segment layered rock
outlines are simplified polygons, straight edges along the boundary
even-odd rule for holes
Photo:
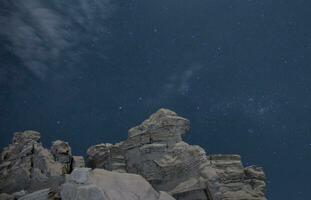
[[[5,148],[1,154],[0,173],[0,193],[6,193],[11,194],[25,189],[27,192],[31,192],[42,189],[49,188],[55,191],[59,188],[58,187],[64,180],[64,174],[70,173],[72,164],[72,157],[70,148],[67,142],[57,141],[53,143],[51,150],[45,149],[40,142],[40,133],[33,131],[17,132],[14,135],[12,144]]]
[[[190,130],[190,124],[188,120],[167,109],[160,109],[139,125],[129,130],[128,137],[125,141],[115,144],[104,143],[92,146],[87,150],[87,164],[89,168],[85,168],[83,156],[72,156],[71,149],[68,143],[58,140],[53,142],[50,150],[44,148],[40,142],[40,133],[33,131],[28,131],[15,133],[11,144],[2,151],[0,161],[0,199],[13,200],[17,199],[28,200],[43,200],[52,199],[75,200],[137,200],[141,199],[158,200],[265,200],[265,175],[262,168],[255,166],[243,167],[240,155],[208,155],[200,146],[190,145],[183,141],[183,137]]]
[[[126,168],[125,159],[119,144],[114,145],[110,144],[99,144],[97,145],[91,146],[87,151],[87,163],[89,167],[94,168],[102,168],[113,171],[122,172],[126,172]]]
[[[132,174],[122,173],[107,171],[103,169],[96,169],[92,170],[88,168],[80,168],[74,170],[70,175],[66,177],[66,182],[62,185],[61,190],[61,196],[62,200],[130,200],[138,200],[142,199],[147,200],[174,200],[174,198],[164,192],[158,192],[142,177],[138,175]]]
[[[265,176],[261,168],[255,166],[244,168],[239,155],[206,155],[206,153],[201,147],[188,144],[182,140],[184,136],[190,128],[190,124],[188,120],[179,116],[175,112],[165,109],[160,109],[141,124],[129,130],[128,139],[115,145],[109,144],[103,144],[92,146],[88,151],[88,163],[91,168],[103,168],[109,170],[118,170],[142,175],[146,180],[150,182],[155,189],[166,191],[179,200],[246,200],[264,200],[265,181]],[[113,167],[120,166],[120,168]]]

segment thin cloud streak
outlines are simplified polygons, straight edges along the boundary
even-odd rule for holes
[[[32,0],[16,0],[14,1],[6,0],[1,3],[1,7],[5,8],[0,16],[0,24],[2,28],[0,30],[0,35],[4,36],[10,43],[7,47],[8,50],[19,58],[26,67],[38,78],[42,80],[52,79],[67,71],[74,71],[78,70],[76,65],[66,65],[65,61],[75,62],[79,60],[79,56],[76,56],[77,47],[83,43],[88,42],[94,42],[100,38],[104,38],[104,34],[108,31],[105,22],[116,7],[108,0],[94,0],[86,1],[80,0],[63,2],[54,0],[50,1]]]
[[[195,64],[197,65],[192,65],[185,70],[178,73],[175,73],[171,75],[166,83],[165,83],[161,92],[162,94],[160,95],[165,97],[168,96],[177,95],[175,94],[183,95],[187,94],[190,91],[193,77],[202,69],[202,65],[199,65]]]

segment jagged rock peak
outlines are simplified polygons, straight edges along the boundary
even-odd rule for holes
[[[34,142],[39,142],[41,136],[39,132],[31,130],[27,130],[23,132],[18,132],[14,133],[13,142],[15,144],[25,144],[25,143],[33,141]]]
[[[167,133],[184,135],[190,128],[190,124],[189,120],[186,119],[179,116],[174,112],[168,109],[160,108],[157,112],[153,114],[146,120],[141,124],[137,126],[132,128],[128,131],[129,137],[132,137],[141,134],[147,134],[147,133],[151,134],[155,132],[159,132],[159,131]]]

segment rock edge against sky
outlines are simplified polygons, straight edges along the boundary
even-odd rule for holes
[[[103,143],[92,146],[87,150],[87,156],[84,162],[83,156],[73,156],[69,144],[59,140],[53,142],[50,150],[44,148],[40,142],[40,133],[33,131],[27,131],[15,133],[11,144],[2,151],[0,163],[0,199],[44,200],[48,199],[81,200],[87,199],[94,200],[134,200],[139,199],[164,200],[265,200],[265,175],[262,168],[255,166],[243,167],[240,155],[209,155],[200,146],[190,145],[183,141],[183,137],[190,130],[190,121],[167,109],[160,109],[139,125],[130,129],[126,140],[116,144]]]

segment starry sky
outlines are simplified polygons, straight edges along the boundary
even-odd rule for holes
[[[191,130],[186,139],[188,143],[201,145],[209,153],[241,154],[245,165],[255,164],[264,167],[268,178],[268,199],[281,200],[308,200],[311,195],[311,122],[311,2],[306,0],[130,0],[68,0],[64,1],[22,0],[1,0],[0,7],[0,148],[10,143],[13,132],[28,129],[39,130],[42,134],[43,143],[48,147],[53,140],[61,139],[69,142],[75,154],[83,154],[90,145],[105,142],[115,143],[125,139],[129,128],[135,126],[161,107],[168,108],[191,120]]]

